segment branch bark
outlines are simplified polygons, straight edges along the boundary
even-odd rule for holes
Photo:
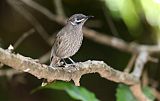
[[[102,61],[92,61],[80,62],[73,65],[68,65],[68,67],[57,67],[51,68],[44,64],[41,64],[34,60],[34,59],[27,57],[25,57],[19,54],[10,53],[10,52],[1,48],[0,49],[0,62],[13,68],[20,71],[27,72],[31,74],[40,79],[43,78],[47,79],[47,81],[52,82],[50,81],[59,80],[68,81],[73,80],[75,84],[75,85],[79,86],[80,85],[79,82],[82,75],[90,73],[99,73],[101,77],[112,81],[117,82],[123,83],[129,85],[133,85],[139,83],[139,79],[138,79],[134,76],[133,75],[128,73],[124,73],[120,71],[114,69],[109,66]]]
[[[142,72],[146,63],[148,62],[149,53],[145,51],[141,51],[137,57],[135,64],[135,66],[132,73],[133,75],[140,79],[140,78],[142,74]],[[139,83],[136,84],[131,86],[130,88],[133,94],[136,98],[138,101],[152,101],[148,98],[146,97],[148,96],[145,96],[141,89],[141,84],[140,83],[138,84]]]

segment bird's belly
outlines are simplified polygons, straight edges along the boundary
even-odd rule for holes
[[[80,40],[79,42],[75,41],[74,40],[71,44],[70,42],[70,46],[67,48],[66,48],[65,52],[66,50],[65,54],[66,54],[64,58],[69,58],[67,57],[73,56],[80,48],[81,44]]]
[[[58,53],[59,57],[63,58],[67,58],[73,56],[79,49],[82,43],[83,38],[82,34],[81,36],[72,36],[66,40],[63,40],[63,45],[60,50],[62,51],[58,51],[61,53],[59,55]]]

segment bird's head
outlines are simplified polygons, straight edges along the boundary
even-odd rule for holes
[[[85,21],[89,18],[94,17],[92,16],[88,16],[81,14],[75,14],[73,15],[69,18],[67,22],[73,25],[73,26],[78,25],[83,25]]]

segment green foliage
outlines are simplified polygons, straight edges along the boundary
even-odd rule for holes
[[[106,5],[108,6],[111,11],[112,12],[117,13],[119,14],[115,14],[118,16],[122,18],[124,22],[131,31],[134,30],[138,29],[140,25],[140,19],[138,15],[136,10],[136,6],[135,6],[133,1],[131,0],[105,0]]]
[[[117,87],[116,97],[117,101],[137,101],[134,96],[133,96],[131,91],[130,91],[129,87],[123,84],[119,84],[118,89]],[[155,98],[152,93],[149,87],[143,87],[143,93],[150,99],[152,100],[150,101],[154,101]]]
[[[151,101],[154,101],[155,99],[155,97],[152,93],[151,89],[147,86],[143,87],[143,92],[147,97],[151,99]]]
[[[147,23],[151,25],[154,31],[155,27],[156,28],[160,29],[160,11],[160,4],[159,0],[104,0],[106,5],[110,10],[112,15],[116,16],[117,18],[121,18],[124,22],[130,31],[132,35],[137,36],[143,27],[142,23],[144,23],[141,21],[147,21]]]
[[[67,94],[70,94],[68,95],[74,99],[84,101],[99,101],[95,96],[95,94],[89,91],[83,87],[78,87],[70,83],[57,81],[51,84],[49,84],[43,87],[38,88],[38,89],[42,89],[46,88],[58,90],[63,90],[67,92]]]
[[[159,26],[160,28],[160,22],[159,24],[160,18],[160,12],[159,14],[160,10],[160,4],[159,0],[141,0],[141,2],[145,15],[148,22],[153,26]]]

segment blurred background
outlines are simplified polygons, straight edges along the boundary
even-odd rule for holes
[[[67,18],[76,13],[82,13],[86,15],[92,15],[95,17],[86,22],[85,27],[92,29],[105,35],[119,38],[129,43],[136,43],[149,45],[160,44],[160,0],[0,0],[0,47],[5,49],[11,44],[15,46],[14,52],[29,57],[36,59],[40,59],[40,62],[47,64],[49,64],[49,56],[50,52],[56,33],[64,26],[61,22],[61,19]],[[0,101],[78,101],[67,93],[65,90],[53,89],[47,88],[31,93],[34,89],[40,86],[42,81],[27,73],[15,73],[11,74],[3,73],[3,71],[10,70],[12,68],[5,66],[1,66],[0,77]],[[126,68],[129,61],[132,56],[132,53],[127,52],[96,42],[91,39],[84,37],[83,45],[82,46],[76,55],[73,56],[72,59],[77,62],[81,62],[89,60],[98,60],[103,61],[115,69],[123,71]],[[97,74],[86,74],[81,79],[81,86],[90,92],[94,93],[96,98],[102,101],[123,101],[121,100],[117,100],[117,90],[118,84],[114,82],[102,78]],[[154,87],[158,92],[160,89],[159,85],[160,81],[160,73],[159,62],[150,62],[145,65],[144,73],[146,74],[147,83],[145,82],[148,87]],[[47,16],[48,12],[40,8],[42,7],[51,12],[56,19],[53,20]],[[152,55],[158,59],[160,55],[157,53]],[[44,14],[41,12],[46,12],[46,14]]]

